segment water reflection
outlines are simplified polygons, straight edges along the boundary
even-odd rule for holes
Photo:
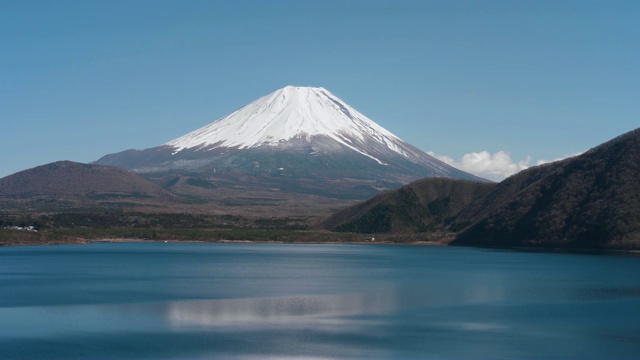
[[[573,288],[566,289],[567,296],[569,299],[582,301],[587,300],[604,300],[629,297],[640,297],[640,288],[634,287],[577,287]]]
[[[232,324],[255,323],[291,323],[303,321],[307,323],[313,318],[334,321],[338,318],[368,314],[389,314],[409,309],[423,307],[435,307],[470,304],[498,303],[505,298],[504,285],[501,281],[482,279],[485,281],[471,282],[466,286],[436,287],[414,285],[410,287],[385,287],[364,293],[262,298],[254,298],[203,300],[169,302],[166,311],[166,317],[173,326],[220,326]]]
[[[323,296],[235,299],[188,301],[172,302],[168,304],[166,315],[171,324],[175,326],[221,326],[233,324],[252,323],[266,324],[271,323],[288,323],[303,322],[307,323],[313,318],[329,320],[340,317],[367,314],[375,314],[390,313],[398,309],[397,292],[393,288],[373,293]]]
[[[502,286],[473,283],[465,287],[452,287],[447,291],[440,287],[419,286],[415,283],[412,287],[389,286],[366,292],[324,295],[309,295],[274,297],[169,301],[134,303],[10,308],[0,308],[0,318],[4,319],[4,326],[0,326],[0,336],[23,337],[37,337],[63,332],[108,332],[125,330],[170,329],[209,328],[238,326],[242,328],[248,326],[255,328],[274,325],[290,326],[305,325],[350,326],[358,327],[375,321],[379,323],[388,321],[387,316],[419,308],[437,308],[464,304],[495,303],[504,296]],[[472,324],[466,328],[479,327]],[[46,324],[57,324],[53,328]]]
[[[455,330],[484,332],[491,331],[502,331],[508,328],[504,325],[495,323],[483,322],[450,322],[442,324],[444,329],[449,328]]]
[[[633,358],[640,354],[640,325],[640,264],[636,259],[491,252],[470,249],[386,247],[183,244],[126,244],[44,249],[1,249],[0,285],[0,359],[208,359],[213,358],[236,359],[353,358],[383,359],[402,358],[592,358]]]

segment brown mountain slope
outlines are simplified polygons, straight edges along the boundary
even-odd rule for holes
[[[472,224],[458,235],[453,244],[485,246],[530,246],[596,248],[614,248],[619,249],[640,248],[640,129],[636,129],[597,147],[580,156],[544,166],[533,168],[515,175],[499,184],[495,189],[473,203],[461,213],[455,223],[459,227]]]
[[[53,195],[59,194],[68,195],[109,194],[136,194],[140,196],[155,197],[160,196],[166,193],[163,189],[138,176],[116,167],[84,164],[67,161],[59,161],[19,172],[15,174],[0,179],[0,196]]]
[[[19,172],[15,174],[0,179],[0,198],[5,208],[29,204],[28,208],[37,209],[55,210],[66,207],[91,207],[99,203],[109,202],[113,204],[137,203],[145,199],[167,199],[175,197],[163,189],[138,176],[116,167],[84,164],[67,161],[59,161]]]
[[[495,184],[491,183],[441,178],[426,178],[414,182],[399,189],[380,194],[370,199],[347,208],[333,215],[324,222],[324,227],[337,231],[368,233],[385,233],[392,232],[397,233],[420,232],[439,230],[462,209],[472,201],[494,188]]]

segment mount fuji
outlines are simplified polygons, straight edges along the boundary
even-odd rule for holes
[[[419,178],[430,177],[442,177],[483,181],[485,180],[451,167],[402,140],[356,110],[322,87],[301,87],[287,86],[263,97],[201,128],[156,147],[144,150],[130,150],[102,157],[95,164],[117,166],[138,174],[174,191],[190,194],[200,194],[204,191],[211,195],[223,188],[248,189],[262,189],[274,192],[312,194],[326,197],[360,199],[369,197],[383,190],[399,187]]]

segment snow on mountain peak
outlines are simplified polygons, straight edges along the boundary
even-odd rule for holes
[[[316,136],[326,136],[362,154],[379,161],[373,156],[354,146],[354,141],[376,142],[395,152],[406,156],[403,141],[351,107],[322,87],[306,87],[286,86],[254,101],[230,114],[192,132],[164,144],[175,148],[175,154],[181,150],[198,147],[236,147],[241,149],[262,146],[276,146],[282,142],[295,138],[303,138],[310,142]]]
[[[135,172],[147,174],[180,174],[178,180],[195,176],[230,185],[239,182],[247,186],[264,181],[265,187],[307,194],[337,194],[349,197],[362,193],[372,194],[389,184],[402,185],[422,177],[446,177],[482,180],[448,165],[400,139],[348,105],[324,88],[287,86],[262,97],[231,113],[199,129],[159,146],[139,151],[126,151],[101,157],[96,164],[115,165]]]

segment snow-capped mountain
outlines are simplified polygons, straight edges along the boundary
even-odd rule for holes
[[[283,191],[304,192],[341,196],[366,197],[378,191],[399,186],[422,177],[446,177],[481,180],[474,176],[449,166],[407,143],[348,105],[324,88],[287,86],[261,98],[199,129],[154,148],[141,151],[131,150],[103,157],[95,163],[119,166],[151,178],[176,180],[167,174],[177,174],[182,181],[184,176],[198,177],[198,183],[205,181],[216,187],[223,183],[232,186],[249,183]]]
[[[363,147],[354,146],[355,142],[381,146],[406,157],[415,156],[402,140],[357,111],[323,88],[287,86],[254,101],[229,115],[201,128],[164,144],[175,147],[177,153],[184,149],[212,146],[217,147],[235,147],[242,149],[264,146],[280,146],[291,139],[302,138],[309,143],[313,142],[314,137],[321,136],[330,138],[342,146],[366,156],[382,164],[382,161],[366,151]]]

